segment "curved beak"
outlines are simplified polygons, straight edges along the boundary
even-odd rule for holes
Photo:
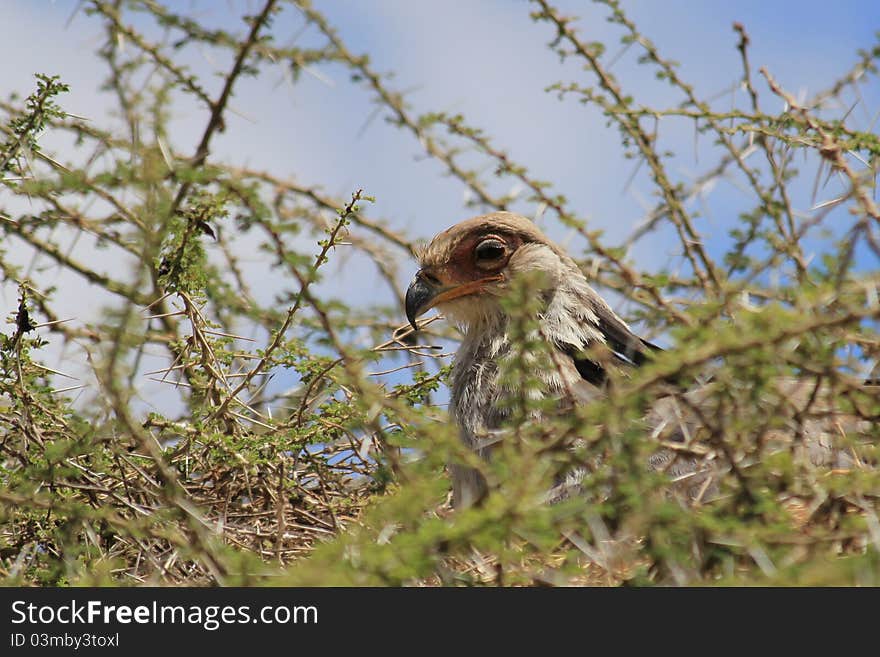
[[[407,317],[414,330],[418,330],[416,319],[428,310],[444,302],[460,297],[482,292],[486,284],[503,280],[503,275],[495,275],[459,284],[447,285],[432,281],[420,270],[409,285],[405,297],[405,309]]]
[[[419,328],[415,320],[433,306],[436,298],[440,291],[425,280],[420,270],[410,284],[406,292],[405,299],[405,310],[407,318],[410,323],[417,332]]]

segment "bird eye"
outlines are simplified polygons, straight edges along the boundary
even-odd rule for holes
[[[506,246],[502,241],[492,238],[484,240],[477,245],[474,252],[476,261],[478,265],[483,264],[490,264],[506,255]]]

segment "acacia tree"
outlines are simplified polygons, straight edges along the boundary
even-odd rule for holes
[[[320,584],[655,582],[876,583],[880,554],[876,422],[880,401],[858,374],[878,357],[877,267],[856,266],[880,256],[880,214],[873,190],[880,147],[876,134],[852,128],[843,98],[875,75],[880,46],[858,54],[851,69],[811,99],[797,100],[768,70],[752,71],[746,28],[735,24],[731,45],[740,52],[746,102],[724,110],[700,96],[613,0],[602,2],[623,43],[680,96],[671,107],[647,107],[615,78],[603,44],[584,39],[571,19],[543,0],[532,3],[537,38],[587,71],[579,79],[552,83],[547,91],[603,112],[626,154],[646,170],[658,200],[629,242],[615,245],[585,226],[585,214],[462,115],[414,112],[386,75],[344,42],[318,8],[268,0],[235,31],[207,28],[199,19],[153,1],[95,1],[87,13],[107,29],[100,55],[109,72],[106,84],[126,131],[65,113],[65,81],[39,74],[31,96],[2,101],[3,284],[18,297],[2,342],[0,437],[0,573],[5,583],[259,583],[263,581]],[[210,155],[238,84],[279,61],[294,71],[341,64],[371,93],[386,116],[468,191],[475,212],[526,206],[576,231],[587,245],[579,260],[598,288],[628,302],[629,318],[673,345],[650,366],[610,386],[608,398],[536,425],[527,398],[512,412],[514,437],[488,465],[461,448],[437,398],[444,386],[447,358],[436,346],[455,342],[454,330],[430,318],[416,335],[404,325],[398,266],[416,252],[413,238],[370,212],[368,189],[340,199],[272,172],[230,165]],[[644,468],[663,433],[645,423],[645,413],[661,394],[687,404],[666,382],[697,381],[710,372],[715,385],[687,444],[668,447],[729,464],[716,497],[694,506],[669,493],[668,477]],[[350,307],[322,291],[322,273],[344,244],[371,259],[401,304]],[[687,203],[721,177],[738,180],[753,201],[727,236],[720,257],[705,246],[700,219]],[[691,183],[674,174],[656,139],[661,124],[682,121],[714,139],[716,159]],[[840,425],[841,449],[853,455],[846,468],[818,468],[803,451],[803,429],[831,412],[846,413],[858,430]],[[55,291],[28,262],[47,260],[103,299],[100,319],[60,316]],[[496,492],[478,509],[450,513],[444,467],[451,458],[482,468]],[[522,343],[508,375],[522,378],[520,390],[534,384],[524,361],[535,362],[544,346],[529,339],[534,307],[526,281],[507,302]],[[793,162],[801,155],[841,181],[841,194],[803,214],[793,196],[802,175]],[[674,270],[644,271],[630,259],[628,249],[669,228],[683,256]],[[206,118],[196,149],[185,153],[170,138],[169,123],[181,98],[196,102]],[[198,47],[223,55],[231,63],[216,92],[179,62],[182,51]],[[320,44],[309,48],[280,46],[272,21],[282,12],[299,12]],[[265,270],[284,273],[282,288],[266,303],[241,255],[254,247],[265,255]],[[543,493],[561,470],[589,466],[580,495],[550,506]],[[86,394],[44,361],[61,345],[72,368],[87,368],[95,383]],[[135,391],[146,377],[166,385],[163,412],[149,411]],[[81,237],[100,249],[112,272],[71,251]],[[774,386],[780,375],[797,375],[807,391],[797,401]],[[40,140],[47,134],[72,137],[66,154],[44,152]],[[137,27],[147,22],[165,29],[166,39],[153,40]],[[766,113],[767,96],[785,101],[783,112]],[[528,196],[502,192],[513,180]]]

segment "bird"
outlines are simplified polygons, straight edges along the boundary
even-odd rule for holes
[[[514,393],[499,383],[499,363],[512,349],[507,312],[501,302],[518,276],[540,274],[543,306],[539,320],[541,333],[549,341],[555,366],[541,371],[547,394],[556,396],[564,403],[584,403],[601,395],[610,369],[642,366],[659,347],[636,335],[589,283],[575,261],[545,235],[532,221],[518,214],[500,211],[467,219],[438,234],[419,255],[419,269],[404,295],[407,319],[417,331],[417,318],[435,306],[462,330],[462,338],[451,372],[450,410],[464,444],[485,458],[491,450],[484,445],[486,436],[503,426],[507,413],[504,397]],[[453,507],[470,507],[487,495],[486,482],[476,469],[454,464],[450,466],[453,483]],[[604,358],[594,354],[596,345],[605,349]]]
[[[613,370],[626,372],[650,362],[661,348],[636,334],[591,285],[577,263],[530,220],[512,212],[498,211],[464,220],[437,234],[417,256],[419,267],[405,294],[405,313],[410,324],[418,332],[417,318],[434,307],[459,327],[462,336],[451,371],[449,409],[464,444],[484,459],[490,459],[495,436],[508,420],[510,404],[505,402],[519,392],[502,380],[499,365],[515,347],[508,314],[503,301],[519,277],[537,275],[541,308],[537,316],[538,332],[548,345],[553,365],[538,371],[544,394],[558,399],[561,406],[588,403],[607,395],[607,383]],[[703,496],[715,486],[718,462],[709,464],[688,451],[658,447],[646,467],[664,472],[682,485],[689,499]],[[654,437],[680,443],[697,432],[697,419],[683,412],[674,395],[658,399],[645,418]],[[804,429],[812,462],[843,468],[852,463],[845,451],[836,449],[829,438],[841,425],[834,417],[808,420]],[[487,482],[477,468],[450,463],[453,508],[466,508],[480,503],[488,493]],[[808,404],[812,388],[801,380],[780,381],[781,394]],[[692,390],[682,391],[680,399],[688,404],[707,404],[712,394],[712,382],[703,382]],[[549,498],[566,498],[584,472],[574,472],[559,481]]]

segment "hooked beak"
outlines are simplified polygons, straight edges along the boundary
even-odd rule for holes
[[[405,297],[405,309],[407,318],[414,330],[418,330],[416,319],[433,305],[434,301],[438,294],[438,290],[424,279],[420,270],[415,276],[408,288]]]
[[[502,280],[503,276],[497,275],[457,285],[443,286],[435,282],[429,281],[421,269],[416,275],[407,290],[405,297],[405,311],[408,320],[415,330],[419,329],[416,319],[430,309],[444,302],[481,291],[486,283]]]

